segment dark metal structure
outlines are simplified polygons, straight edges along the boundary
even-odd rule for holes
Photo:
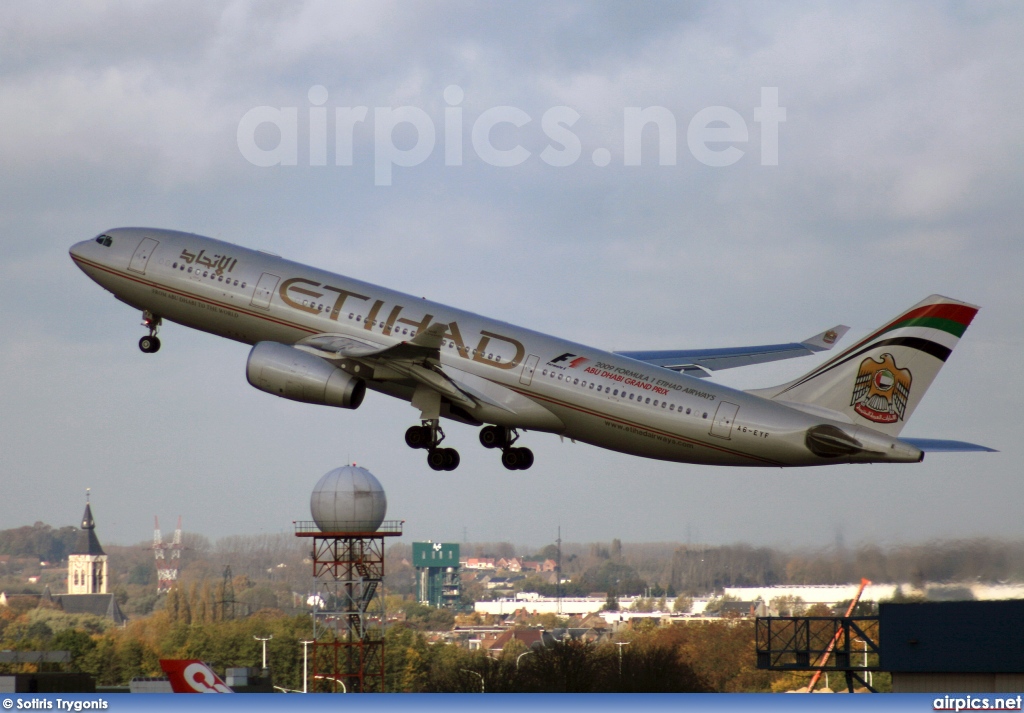
[[[853,692],[855,681],[873,692],[877,692],[863,674],[880,670],[878,641],[879,617],[852,616],[848,617],[757,617],[756,622],[756,640],[757,668],[778,671],[817,671],[843,673],[848,691]]]
[[[311,538],[314,591],[312,598],[313,635],[312,652],[312,679],[309,690],[313,692],[328,692],[342,690],[346,692],[384,692],[384,635],[386,620],[381,586],[384,575],[384,545],[386,538],[401,536],[404,521],[385,521],[374,530],[362,523],[338,524],[338,531],[324,532],[313,522],[295,522],[295,536]]]

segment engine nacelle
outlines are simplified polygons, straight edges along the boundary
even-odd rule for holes
[[[247,361],[246,373],[249,383],[256,388],[271,394],[292,400],[308,403],[354,409],[362,403],[366,389],[365,382],[344,372],[318,357],[285,344],[264,341],[257,343],[252,349]]]

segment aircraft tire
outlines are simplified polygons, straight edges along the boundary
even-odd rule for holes
[[[144,336],[139,341],[139,347],[142,352],[147,353],[154,353],[158,351],[161,345],[158,337],[152,336]]]
[[[486,426],[480,431],[479,440],[484,447],[490,449],[501,447],[507,442],[508,438],[507,430],[499,426]]]
[[[448,459],[445,454],[446,449],[439,449],[435,448],[428,451],[427,462],[430,468],[436,471],[444,470]]]
[[[461,459],[458,451],[452,448],[441,449],[445,455],[445,461],[444,470],[449,471],[454,471],[459,466]]]
[[[517,452],[521,449],[515,448],[509,448],[502,451],[501,462],[504,467],[509,470],[518,470],[520,466],[520,454]]]
[[[534,464],[534,453],[529,449],[524,447],[522,448],[516,448],[519,452],[521,462],[517,469],[522,470],[527,470]]]
[[[421,426],[412,426],[405,432],[405,442],[410,448],[417,449],[428,448],[430,440],[430,428]]]

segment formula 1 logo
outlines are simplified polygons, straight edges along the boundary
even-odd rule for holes
[[[588,358],[579,356],[572,353],[565,353],[547,362],[547,365],[559,369],[574,369],[590,361]]]
[[[861,363],[852,393],[851,405],[858,414],[875,423],[891,424],[903,419],[905,412],[912,380],[912,375],[909,369],[899,369],[890,353],[883,353],[879,361],[870,356]]]

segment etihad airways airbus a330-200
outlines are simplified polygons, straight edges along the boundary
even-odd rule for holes
[[[510,470],[530,468],[535,457],[519,444],[522,431],[546,432],[620,452],[661,460],[712,465],[789,467],[842,463],[919,462],[926,451],[992,450],[959,441],[899,438],[900,432],[977,311],[975,306],[937,295],[927,298],[795,381],[767,389],[740,391],[705,380],[710,371],[806,355],[830,349],[848,329],[840,325],[799,343],[708,350],[608,352],[283,259],[275,255],[184,232],[142,228],[119,228],[74,245],[69,252],[80,269],[120,300],[142,312],[147,333],[138,344],[146,354],[159,350],[158,330],[163,319],[253,345],[245,368],[250,385],[273,395],[307,403],[356,409],[369,389],[410,402],[420,415],[404,436],[409,447],[425,449],[430,468],[450,471],[459,465],[458,451],[443,446],[442,418],[478,427],[481,445],[500,451],[502,464]]]

